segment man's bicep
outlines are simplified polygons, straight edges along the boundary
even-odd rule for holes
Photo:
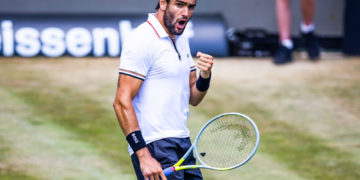
[[[192,71],[190,74],[189,80],[190,86],[190,103],[192,100],[195,93],[196,95],[196,82],[197,78],[196,75],[196,71]]]
[[[190,87],[191,89],[195,84],[197,79],[196,75],[196,71],[191,71],[189,79]]]
[[[119,73],[118,80],[118,91],[117,96],[130,96],[128,97],[132,99],[131,100],[135,97],[139,90],[142,84],[143,80],[139,78],[131,76],[132,75],[123,74]]]

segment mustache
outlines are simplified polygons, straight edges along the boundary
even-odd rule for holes
[[[178,20],[186,20],[186,21],[190,20],[191,16],[190,18],[186,16],[181,16],[183,17],[178,18]]]

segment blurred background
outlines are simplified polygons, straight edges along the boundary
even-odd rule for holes
[[[48,0],[1,0],[0,15],[2,21],[3,35],[7,27],[19,36],[17,41],[3,37],[2,46],[4,56],[11,56],[15,54],[30,57],[42,54],[49,56],[60,56],[70,51],[70,55],[77,56],[86,56],[92,54],[96,56],[119,56],[121,48],[117,48],[124,38],[129,30],[136,27],[147,18],[147,13],[154,12],[155,1],[141,0],[132,1],[118,0],[106,0],[102,1],[92,0],[85,1],[79,0],[74,1],[66,0],[62,1]],[[275,0],[266,1],[262,0],[247,1],[231,0],[220,3],[214,0],[199,1],[192,23],[188,28],[193,54],[198,50],[211,52],[216,56],[249,56],[266,57],[274,55],[278,45],[278,33],[275,12]],[[317,0],[314,22],[316,26],[316,31],[323,49],[331,51],[343,51],[344,38],[350,39],[354,36],[345,36],[349,28],[345,28],[346,23],[354,29],[350,22],[356,14],[356,10],[352,10],[346,20],[345,13],[346,5],[348,1],[348,11],[352,9],[354,1],[332,0]],[[50,32],[49,28],[57,28],[67,33],[65,39],[74,39],[67,36],[72,27],[85,28],[89,34],[96,28],[112,28],[117,35],[108,32],[104,37],[96,38],[95,31],[93,39],[89,36],[88,40],[93,42],[94,49],[84,50],[81,54],[73,53],[68,47],[61,49],[61,43],[50,43],[52,38],[60,36]],[[300,47],[300,29],[301,15],[300,0],[294,0],[291,4],[292,13],[291,32],[296,47]],[[33,27],[38,30],[37,34],[23,35],[25,27]],[[14,49],[15,45],[11,45],[10,41],[21,46],[23,50],[13,51],[6,49]],[[38,42],[30,41],[41,34],[48,34]],[[116,43],[112,41],[104,43],[108,38],[120,40]],[[50,50],[41,50],[41,46],[49,45]],[[57,53],[45,53],[54,49],[58,48]],[[3,23],[10,19],[11,26]],[[108,54],[106,50],[99,49],[110,48]],[[31,49],[30,44],[35,44]],[[17,31],[22,29],[22,33]]]
[[[231,180],[244,179],[275,180],[338,179],[355,180],[360,179],[360,86],[360,45],[360,25],[358,20],[360,4],[358,0],[317,0],[314,21],[321,48],[321,58],[317,61],[309,61],[302,44],[299,25],[301,21],[300,0],[292,0],[291,7],[292,11],[291,34],[295,47],[294,62],[283,66],[277,66],[272,63],[272,58],[279,45],[277,23],[275,13],[275,0],[198,0],[194,16],[184,33],[189,38],[192,54],[201,51],[216,56],[211,87],[203,102],[198,107],[190,107],[190,117],[188,123],[192,140],[207,121],[218,114],[228,112],[239,112],[250,116],[259,127],[261,138],[259,150],[252,160],[242,167],[228,172],[202,170],[205,180],[227,179]],[[154,12],[157,0],[0,0],[0,180],[77,179],[136,179],[127,150],[127,143],[119,126],[112,107],[117,84],[119,60],[122,44],[131,30],[146,20],[149,12]]]
[[[133,14],[139,14],[146,17],[146,13],[153,12],[156,4],[156,0],[104,0],[100,1],[96,0],[64,0],[60,1],[52,0],[2,0],[0,10],[1,14],[36,14],[40,13],[57,14]],[[228,0],[224,2],[220,2],[215,0],[208,0],[204,1],[198,1],[198,5],[195,12],[197,14],[221,14],[228,27],[234,27],[238,29],[256,28],[260,28],[270,32],[277,32],[277,26],[275,16],[275,0]],[[318,0],[316,10],[315,21],[318,33],[326,36],[341,37],[343,31],[344,11],[346,0]],[[299,33],[299,26],[301,18],[300,7],[300,0],[292,0],[293,20],[293,34],[296,35]]]

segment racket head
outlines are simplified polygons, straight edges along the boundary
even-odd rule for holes
[[[230,170],[241,166],[250,160],[256,152],[259,145],[260,137],[258,129],[255,123],[248,116],[238,113],[225,113],[215,117],[205,124],[198,134],[194,142],[194,150],[196,157],[203,168],[218,170]]]

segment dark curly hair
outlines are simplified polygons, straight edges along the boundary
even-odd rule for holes
[[[159,1],[155,9],[158,10],[160,8]],[[168,4],[170,0],[166,0],[167,2]]]

